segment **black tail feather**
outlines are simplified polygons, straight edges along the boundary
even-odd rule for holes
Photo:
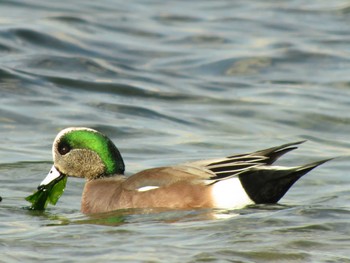
[[[303,143],[307,141],[305,140],[302,141],[299,141],[291,143],[289,143],[274,147],[262,150],[252,153],[252,155],[258,155],[263,156],[268,158],[264,161],[265,164],[270,165],[283,155],[299,147],[295,146]]]
[[[239,178],[244,188],[248,195],[254,202],[258,204],[277,203],[286,193],[294,183],[304,175],[316,167],[332,159],[324,160],[301,166],[281,169],[277,167],[269,166],[263,166],[252,169],[246,172],[239,175]]]
[[[235,176],[243,172],[244,169],[249,170],[257,166],[266,165],[270,165],[276,161],[280,157],[288,152],[298,148],[296,146],[306,141],[300,141],[296,142],[285,144],[279,146],[266,149],[258,151],[251,153],[235,155],[230,156],[222,160],[211,163],[205,167],[210,170],[216,174],[209,179],[213,180],[220,180],[234,176]]]

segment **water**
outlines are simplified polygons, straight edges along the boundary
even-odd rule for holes
[[[350,6],[348,1],[287,1],[140,1],[26,1],[1,1],[0,16],[0,180],[2,201],[0,205],[0,250],[2,262],[74,261],[95,262],[100,261],[137,262],[350,262],[350,181],[349,172],[350,94]],[[307,139],[307,143],[278,163],[293,165],[330,157],[340,157],[313,171],[297,183],[278,205],[250,207],[236,211],[196,210],[192,211],[140,210],[118,211],[101,215],[86,216],[79,212],[83,180],[70,178],[65,192],[58,204],[44,212],[35,212],[24,209],[28,204],[23,198],[34,191],[51,167],[51,144],[58,131],[68,126],[86,126],[100,130],[112,138],[123,154],[128,174],[150,167],[247,152],[292,141]]]

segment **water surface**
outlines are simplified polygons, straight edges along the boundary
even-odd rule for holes
[[[350,127],[350,28],[350,4],[346,1],[319,1],[308,3],[301,1],[158,1],[67,1],[1,1],[0,16],[0,180],[2,201],[0,208],[1,219],[0,252],[4,262],[72,261],[171,262],[350,262],[350,210],[349,141]],[[118,211],[101,215],[87,216],[80,213],[80,200],[84,181],[70,177],[65,192],[58,204],[44,212],[33,212],[22,208],[29,205],[23,198],[32,193],[51,167],[51,143],[61,129],[72,126],[85,126],[97,129],[108,135],[121,150],[129,173],[156,166],[247,152],[292,141],[309,140],[300,149],[278,163],[294,165],[330,157],[340,157],[313,171],[297,183],[277,206],[256,206],[234,211],[200,210],[191,211],[137,210]]]

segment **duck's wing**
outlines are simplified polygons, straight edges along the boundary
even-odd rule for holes
[[[303,141],[290,143],[246,154],[233,155],[225,158],[206,160],[196,161],[174,166],[153,168],[139,172],[127,178],[124,186],[130,189],[138,189],[147,186],[165,186],[178,181],[198,182],[203,183],[204,180],[206,184],[216,183],[216,181],[223,180],[234,177],[258,167],[271,164],[281,156],[290,151],[297,148],[296,145],[301,144]]]
[[[129,177],[127,177],[123,184],[123,187],[128,190],[145,191],[149,189],[154,189],[170,185],[176,183],[180,181],[189,183],[190,184],[197,184],[195,183],[203,184],[204,180],[210,178],[211,176],[215,176],[215,173],[207,169],[199,167],[195,167],[184,165],[176,165],[178,166],[161,167],[153,168],[141,171]]]
[[[282,197],[295,182],[305,174],[328,160],[324,160],[305,165],[292,167],[284,167],[271,165],[284,154],[292,150],[296,149],[298,145],[305,141],[299,141],[250,153],[230,156],[225,158],[199,161],[187,163],[182,165],[154,168],[142,171],[129,177],[124,184],[124,188],[130,190],[146,191],[150,189],[155,189],[160,187],[167,186],[180,181],[190,184],[202,184],[211,185],[234,177],[238,178],[249,197],[256,203],[275,203]]]
[[[237,176],[250,170],[256,168],[263,166],[269,166],[273,163],[280,157],[288,152],[298,148],[296,146],[306,141],[297,141],[299,142],[294,142],[250,153],[234,155],[219,159],[205,160],[193,162],[186,164],[186,166],[194,168],[200,168],[206,172],[207,179],[215,181],[220,180],[226,179]]]
[[[330,159],[320,161],[304,165],[292,167],[285,167],[272,165],[276,160],[284,154],[292,150],[296,149],[298,145],[305,141],[299,141],[293,143],[283,144],[283,145],[262,150],[251,153],[231,156],[221,160],[209,161],[203,161],[192,164],[196,166],[202,166],[204,170],[208,171],[207,175],[212,174],[205,182],[209,185],[215,184],[233,177],[238,177],[241,184],[248,196],[256,203],[275,203],[279,201],[296,181],[304,175],[316,167],[326,162]]]

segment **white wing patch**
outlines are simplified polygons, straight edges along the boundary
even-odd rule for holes
[[[158,186],[143,186],[145,187],[138,188],[137,191],[139,192],[143,192],[151,190],[157,189],[160,187]]]
[[[249,197],[245,191],[239,179],[236,177],[216,182],[212,187],[212,199],[213,197],[215,207],[219,208],[232,209],[239,209],[244,207],[250,204],[255,204]]]

